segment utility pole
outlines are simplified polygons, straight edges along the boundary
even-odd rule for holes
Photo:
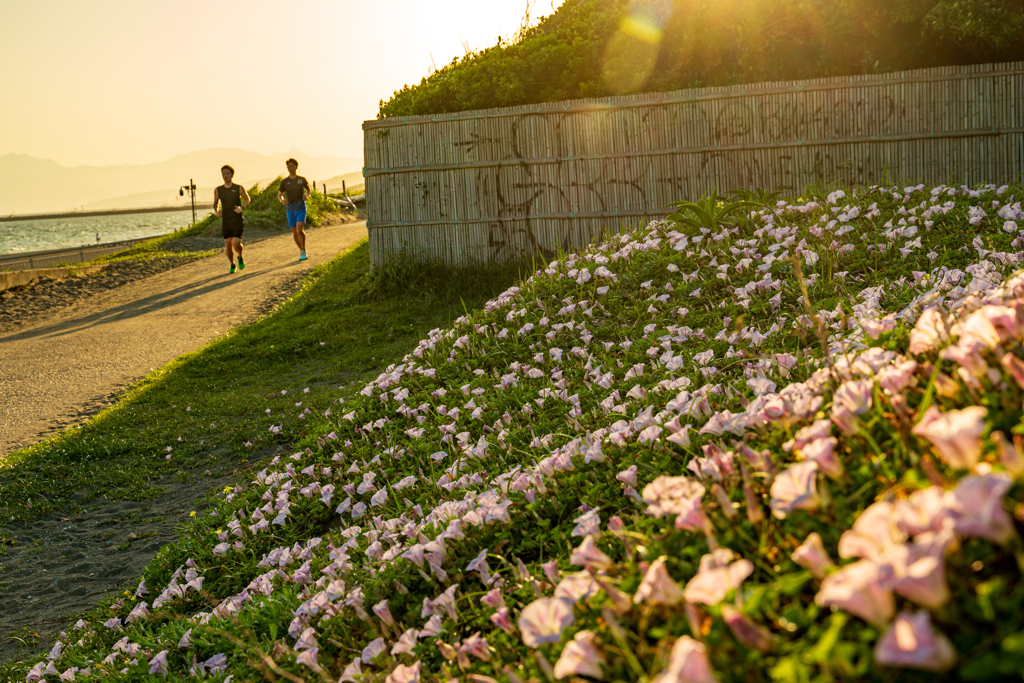
[[[195,196],[196,192],[196,186],[192,178],[187,186],[182,186],[179,190],[179,196],[183,196],[187,190],[191,199],[192,219],[192,225],[195,225],[196,221]]]

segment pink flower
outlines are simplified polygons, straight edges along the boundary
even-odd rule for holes
[[[874,378],[877,373],[884,367],[889,365],[895,358],[897,354],[879,347],[872,347],[862,352],[854,362],[850,366],[850,370],[866,378]]]
[[[189,649],[191,646],[191,635],[192,629],[190,628],[184,633],[182,637],[179,641],[177,645],[178,649]]]
[[[719,683],[711,667],[705,646],[701,643],[688,636],[682,636],[674,643],[667,668],[655,678],[651,683]]]
[[[1024,362],[1011,352],[1008,352],[1001,357],[1000,361],[1005,370],[1010,374],[1013,379],[1020,388],[1024,388]]]
[[[911,493],[905,500],[900,500],[895,503],[893,520],[900,533],[911,537],[927,531],[939,531],[948,526],[952,528],[953,522],[951,514],[946,505],[946,493],[941,487],[934,486]]]
[[[491,615],[490,620],[505,632],[511,635],[515,633],[515,628],[511,621],[509,609],[503,606],[498,609],[495,613]]]
[[[948,325],[944,315],[936,308],[932,307],[922,313],[910,335],[909,340],[908,352],[912,354],[922,354],[936,349],[943,344],[947,342],[949,338]]]
[[[628,468],[620,472],[616,475],[615,479],[629,487],[636,487],[637,483],[637,469],[636,465],[633,465]]]
[[[950,594],[944,572],[944,562],[946,550],[953,540],[953,532],[948,529],[940,533],[926,532],[918,535],[913,542],[896,546],[888,553],[886,558],[894,573],[895,582],[893,587],[896,593],[924,607],[936,610],[949,600]]]
[[[977,463],[982,449],[980,437],[986,426],[985,419],[988,410],[981,406],[972,406],[962,410],[951,410],[943,413],[932,405],[925,413],[919,423],[912,429],[912,433],[930,441],[947,464],[956,469],[973,469]]]
[[[315,638],[315,629],[312,627],[307,627],[301,634],[296,643],[293,649],[298,651],[301,650],[319,648],[319,645]]]
[[[988,349],[992,349],[1007,339],[1017,334],[1017,320],[1015,310],[1004,306],[986,305],[970,314],[958,327],[956,331],[959,335],[961,340],[967,340],[973,344],[982,345]]]
[[[673,514],[677,515],[676,522],[676,529],[700,530],[703,518],[701,499],[705,492],[705,486],[686,477],[671,477],[663,475],[658,477],[644,488],[643,499],[648,505],[647,513],[657,517]]]
[[[724,621],[738,641],[746,646],[764,653],[768,652],[771,648],[772,640],[771,632],[763,626],[757,624],[731,604],[723,604],[722,609],[722,616]]]
[[[798,451],[807,445],[817,440],[827,438],[831,436],[832,421],[827,419],[820,419],[808,426],[804,427],[797,431],[793,439],[783,444],[783,450],[788,451],[796,450]],[[758,467],[747,454],[750,450],[749,446],[741,443],[740,450],[747,458],[753,467]],[[755,459],[762,459],[761,454],[755,454]]]
[[[467,655],[472,655],[483,661],[490,661],[491,657],[491,650],[485,638],[481,637],[481,632],[478,631],[469,637],[463,640],[457,647],[457,656],[460,667],[464,669],[470,667],[470,661]]]
[[[385,683],[419,683],[421,662],[419,661],[410,666],[398,664],[392,672],[385,678]]]
[[[837,389],[834,395],[834,402],[838,403],[855,415],[863,415],[871,409],[872,403],[873,381],[869,379],[848,381]]]
[[[857,434],[859,421],[854,413],[852,412],[841,403],[837,401],[833,403],[830,414],[831,421],[845,434],[849,436]]]
[[[413,647],[416,647],[419,634],[418,630],[414,628],[410,628],[403,633],[392,647],[390,652],[392,655],[403,654],[412,654]]]
[[[361,661],[358,657],[355,658],[347,665],[339,679],[339,683],[356,683],[356,676],[362,676],[361,665]]]
[[[831,478],[837,479],[843,476],[844,468],[842,463],[835,454],[835,448],[838,444],[838,440],[834,436],[815,440],[800,449],[800,455],[807,461],[816,462],[822,472]]]
[[[994,431],[991,436],[996,445],[1001,462],[1006,469],[1015,476],[1019,476],[1024,473],[1024,454],[1022,454],[1020,448],[1010,443],[1002,432]]]
[[[858,320],[860,325],[871,339],[878,339],[881,334],[895,329],[895,320],[887,316],[879,320],[879,319],[866,318]]]
[[[369,663],[386,650],[386,644],[383,638],[377,638],[369,643],[362,651],[361,658],[363,663]]]
[[[885,587],[891,578],[889,569],[880,567],[870,560],[861,560],[844,567],[826,577],[822,582],[821,587],[815,598],[817,604],[824,607],[834,605],[851,613],[875,625],[883,625],[891,619],[895,611],[893,593]]]
[[[518,624],[525,644],[530,647],[537,647],[542,644],[560,641],[562,631],[574,623],[573,604],[572,600],[561,598],[543,598],[534,601],[523,609],[518,620]]]
[[[588,598],[596,594],[600,589],[592,574],[586,570],[567,575],[556,587],[554,593],[554,597],[559,598],[567,598],[575,602],[579,600]]]
[[[168,671],[167,656],[169,651],[163,650],[154,656],[149,662],[150,667],[149,672],[151,674],[167,675]]]
[[[421,638],[433,637],[439,635],[443,629],[443,625],[441,617],[437,614],[433,614],[424,625],[423,629],[419,632],[418,636]],[[425,599],[425,603],[429,600]]]
[[[133,609],[125,620],[126,623],[131,624],[148,619],[150,615],[146,602],[141,602]]]
[[[984,538],[995,543],[1003,544],[1009,541],[1015,533],[1012,520],[1003,506],[1002,500],[1012,484],[1010,477],[1002,473],[977,476],[968,476],[962,479],[956,489],[946,494],[946,504],[954,519],[954,528],[957,533],[964,536]]]
[[[824,578],[826,571],[834,565],[823,545],[820,535],[812,532],[799,547],[792,553],[792,559],[799,565],[811,571],[814,576],[820,580]]]
[[[908,360],[899,364],[889,365],[881,369],[877,375],[876,379],[880,387],[892,396],[900,395],[910,384],[913,379],[918,364],[912,360]]]
[[[773,513],[778,519],[783,519],[794,510],[801,509],[816,509],[820,504],[820,499],[816,490],[816,475],[819,468],[817,463],[813,461],[805,461],[792,466],[782,472],[777,476],[770,489],[771,500],[770,505]]]
[[[933,628],[927,611],[921,611],[916,614],[901,612],[893,623],[876,644],[874,651],[875,661],[881,666],[892,666],[921,669],[932,671],[944,671],[950,669],[955,663],[957,655],[949,640]]]
[[[603,679],[603,673],[600,666],[603,656],[595,645],[596,634],[586,629],[575,634],[574,639],[566,645],[554,667],[554,673],[556,680],[573,675],[588,676],[599,680]]]
[[[570,535],[575,537],[592,535],[600,532],[600,526],[601,520],[599,514],[600,508],[593,508],[573,520],[576,525]]]
[[[881,556],[893,546],[904,541],[906,537],[898,532],[894,524],[894,505],[886,501],[882,501],[873,504],[863,511],[855,521],[852,528],[842,534],[838,546],[839,556],[845,558],[859,557],[878,562]]]
[[[729,549],[721,548],[710,554],[706,554],[702,557],[698,572],[687,584],[684,590],[684,597],[687,602],[715,605],[724,600],[729,591],[739,588],[743,580],[753,572],[753,564],[744,558],[733,562],[735,555]]]
[[[481,597],[481,602],[486,605],[496,609],[505,606],[505,603],[500,588],[495,588],[486,593],[482,599]]]
[[[586,537],[581,545],[573,550],[570,557],[570,562],[575,565],[582,566],[592,570],[606,570],[614,566],[611,558],[601,551],[596,545],[595,536],[590,535]]]
[[[552,560],[542,564],[541,567],[544,572],[546,577],[551,584],[556,584],[560,581],[561,577],[556,560]]]
[[[304,651],[297,655],[296,662],[305,666],[318,673],[323,671],[322,667],[317,663],[318,648],[313,648]]]
[[[487,562],[487,550],[485,549],[478,554],[479,555],[466,566],[466,571],[475,571],[479,574],[481,582],[486,586],[490,584],[493,579],[490,574]]]
[[[984,347],[965,338],[960,340],[957,344],[946,347],[940,352],[940,357],[945,360],[949,360],[958,363],[971,377],[980,378],[986,376],[989,366],[981,355]]]
[[[683,600],[683,592],[665,569],[666,557],[662,556],[652,563],[645,574],[642,581],[633,598],[634,603],[647,602],[651,604],[675,605]]]
[[[395,622],[390,612],[388,601],[386,599],[373,606],[372,610],[387,626],[393,626]]]

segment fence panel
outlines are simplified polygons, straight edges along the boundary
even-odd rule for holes
[[[1006,182],[1020,178],[1024,167],[1024,62],[914,70],[888,74],[698,89],[427,116],[389,118],[364,123],[366,195],[371,258],[375,265],[402,253],[411,258],[441,260],[452,265],[508,261],[524,254],[579,249],[606,232],[665,214],[668,202],[697,198],[714,189],[762,188],[796,194],[817,180],[830,179],[861,186],[893,182]]]

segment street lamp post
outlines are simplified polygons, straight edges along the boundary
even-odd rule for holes
[[[179,189],[179,196],[184,196],[186,191],[188,192],[191,199],[192,217],[192,225],[195,225],[196,221],[195,196],[196,192],[196,186],[191,178],[189,185],[183,186]]]

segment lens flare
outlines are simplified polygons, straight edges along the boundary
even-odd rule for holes
[[[639,91],[644,86],[655,67],[661,42],[664,34],[663,30],[672,13],[672,0],[634,0],[627,15],[622,21],[617,32],[609,41],[605,49],[602,72],[607,86],[613,93],[620,94]]]

